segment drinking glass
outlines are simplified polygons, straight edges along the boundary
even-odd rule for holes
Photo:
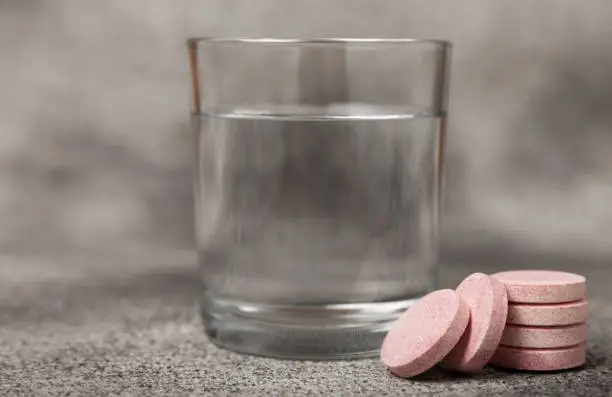
[[[431,290],[436,282],[440,190],[446,116],[450,43],[438,40],[390,39],[241,39],[195,38],[188,40],[193,89],[192,125],[196,136],[197,166],[195,185],[197,247],[201,285],[201,312],[207,335],[217,345],[234,351],[268,356],[307,359],[351,358],[375,355],[391,323],[416,300]]]

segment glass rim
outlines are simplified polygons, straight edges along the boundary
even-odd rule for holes
[[[446,48],[452,47],[452,43],[448,40],[424,38],[425,39],[405,38],[342,38],[338,37],[322,38],[282,38],[260,37],[247,37],[243,38],[237,37],[193,37],[186,40],[188,45],[208,44],[223,45],[257,44],[262,45],[308,45],[312,44],[321,45],[347,45],[351,46],[368,45],[387,45],[391,44],[395,45],[422,44]]]

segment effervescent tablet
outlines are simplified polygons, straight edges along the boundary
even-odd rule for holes
[[[508,311],[507,323],[510,324],[540,326],[557,326],[575,324],[586,322],[588,315],[588,300],[582,300],[573,302],[556,304],[509,304]]]
[[[578,345],[569,347],[554,349],[534,349],[514,347],[500,346],[492,358],[490,363],[494,365],[510,369],[538,371],[552,371],[568,369],[580,366],[585,363],[587,349],[586,342]]]
[[[585,342],[587,335],[587,328],[585,323],[564,326],[544,327],[539,327],[516,325],[507,325],[504,331],[500,343],[505,346],[535,348],[558,348],[576,345]]]
[[[505,287],[501,282],[482,273],[474,273],[462,281],[456,290],[457,294],[466,302],[470,309],[471,318],[467,330],[453,350],[441,363],[442,368],[463,372],[472,373],[479,372],[487,363],[494,353],[500,341],[506,323],[507,309],[508,305]]]
[[[509,302],[530,303],[559,303],[570,302],[580,300],[585,298],[586,289],[584,277],[576,274],[561,271],[539,270],[517,270],[497,273],[491,276],[502,282],[506,287]]]
[[[453,289],[445,289],[432,292],[421,299],[407,310],[393,325],[383,342],[381,350],[381,360],[388,369],[394,374],[401,377],[411,377],[423,373],[434,366],[451,351],[463,334],[468,324],[470,315],[469,308]]]

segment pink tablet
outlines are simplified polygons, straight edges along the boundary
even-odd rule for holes
[[[401,377],[411,377],[424,372],[431,368],[450,352],[457,343],[467,327],[470,315],[468,305],[452,290],[446,289],[432,292],[421,299],[407,310],[394,324],[384,339],[381,350],[381,359],[385,366],[394,374]]]
[[[585,323],[566,326],[546,327],[539,327],[516,325],[507,325],[503,333],[501,344],[506,346],[534,348],[558,348],[576,345],[585,342],[587,337],[587,328]]]
[[[508,311],[507,323],[521,325],[544,326],[557,326],[575,324],[586,322],[588,315],[588,300],[582,300],[574,302],[557,304],[509,304]]]
[[[509,301],[523,303],[562,303],[580,300],[585,298],[586,287],[584,277],[576,274],[558,271],[538,270],[520,270],[516,271],[510,271],[493,274],[492,276],[502,282],[506,287]]]
[[[585,342],[579,345],[566,348],[554,349],[532,349],[500,346],[489,363],[502,367],[512,369],[538,371],[553,371],[567,369],[577,367],[583,365],[586,360],[587,347]]]
[[[456,289],[457,294],[467,303],[470,308],[471,318],[467,330],[450,354],[441,362],[441,366],[446,369],[470,373],[479,372],[491,358],[499,344],[505,325],[508,305],[505,287],[501,282],[482,273],[475,273],[466,278]]]

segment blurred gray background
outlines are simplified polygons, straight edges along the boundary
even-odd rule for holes
[[[184,41],[188,36],[373,37],[425,37],[450,39],[454,44],[443,241],[450,246],[501,245],[517,250],[606,255],[612,252],[612,87],[612,2],[604,0],[474,1],[326,0],[195,1],[109,0],[103,1],[33,0],[0,0],[0,253],[87,253],[91,255],[137,251],[188,250],[193,246],[191,140],[189,129],[189,72]]]

